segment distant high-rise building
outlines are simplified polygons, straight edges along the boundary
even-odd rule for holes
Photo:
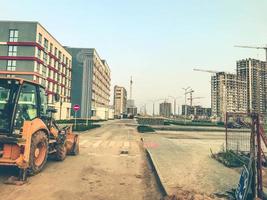
[[[211,103],[212,115],[217,117],[221,119],[224,119],[226,112],[246,112],[246,85],[244,81],[238,79],[237,75],[235,74],[228,73],[224,72],[219,72],[217,73],[211,77]]]
[[[160,103],[159,110],[160,110],[159,114],[160,112],[160,116],[169,117],[170,117],[171,113],[171,103],[169,103],[165,101],[166,102]]]
[[[78,48],[66,47],[68,51],[69,51],[73,58],[72,67],[73,65],[72,74],[72,88],[71,92],[72,100],[72,104],[79,104],[81,108],[77,113],[77,117],[86,118],[105,119],[109,119],[109,113],[110,105],[109,107],[110,97],[110,80],[111,82],[110,73],[110,69],[106,61],[102,59],[94,48]]]
[[[114,88],[114,115],[116,116],[120,116],[122,114],[126,114],[127,110],[126,108],[127,98],[127,92],[125,88],[123,87],[117,86],[117,84]]]
[[[243,81],[246,82],[246,103],[247,101],[246,107],[246,111],[249,112],[258,112],[262,114],[266,114],[267,83],[266,78],[267,80],[267,77],[266,62],[264,62],[259,60],[248,58],[250,59],[244,59],[237,61],[237,75],[238,79]]]

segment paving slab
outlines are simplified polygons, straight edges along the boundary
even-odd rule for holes
[[[239,173],[235,170],[227,168],[210,157],[210,148],[214,151],[220,150],[222,143],[222,139],[215,140],[203,139],[170,139],[154,134],[142,134],[144,145],[151,158],[163,187],[168,195],[174,194],[179,189],[187,191],[193,191],[197,193],[210,195],[211,194],[224,192],[236,187],[239,179]]]

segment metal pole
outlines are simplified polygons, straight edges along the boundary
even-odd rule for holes
[[[256,180],[257,172],[256,166],[255,143],[256,128],[256,114],[254,113],[252,113],[252,126],[250,142],[250,150],[251,168],[252,175],[251,178],[251,187],[252,197],[253,199],[257,197],[257,178]]]
[[[187,111],[186,98],[186,91],[188,90],[185,90],[185,107],[184,105],[185,109],[185,113],[184,120],[184,124],[186,124],[186,121]]]
[[[75,128],[76,130],[76,125],[77,125],[76,121],[77,117],[77,111],[75,111]]]
[[[226,130],[225,133],[226,147],[226,151],[228,151],[228,125],[227,127],[228,119],[228,113],[226,113],[226,117],[225,130]]]
[[[257,195],[258,195],[257,197],[262,199],[263,198],[263,194],[262,171],[262,159],[261,144],[260,121],[260,117],[258,113],[257,116],[256,126],[257,142]]]
[[[176,99],[174,97],[174,117],[176,114]]]
[[[153,118],[155,115],[155,102],[153,102]]]

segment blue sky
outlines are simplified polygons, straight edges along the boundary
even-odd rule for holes
[[[266,9],[267,1],[261,0],[256,1],[246,0],[165,0],[105,0],[99,1],[95,0],[57,1],[48,0],[44,1],[22,0],[5,1],[7,0],[0,0],[1,9],[0,20],[22,20],[39,21],[54,36],[64,45],[79,47],[92,47],[96,48],[101,57],[106,59],[112,71],[112,85],[116,84],[124,86],[128,89],[131,74],[134,80],[134,97],[138,106],[146,104],[149,112],[152,108],[151,100],[162,98],[166,98],[170,95],[175,96],[183,96],[182,87],[191,86],[195,91],[195,96],[206,97],[194,103],[210,106],[210,74],[192,71],[197,67],[214,70],[234,71],[236,60],[249,57],[261,59],[265,59],[264,50],[242,49],[234,48],[234,44],[255,45],[265,45],[267,41],[267,14]],[[179,98],[178,104],[183,103],[183,98]]]

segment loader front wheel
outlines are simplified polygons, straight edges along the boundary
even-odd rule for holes
[[[46,135],[43,131],[39,131],[34,134],[33,135],[31,141],[30,157],[29,166],[29,173],[30,175],[34,175],[40,172],[43,168],[47,160],[48,152],[48,140]]]
[[[56,154],[55,157],[56,155],[56,160],[61,161],[63,161],[66,157],[67,153],[67,149],[66,144],[65,142],[61,144],[57,144],[56,150]]]

